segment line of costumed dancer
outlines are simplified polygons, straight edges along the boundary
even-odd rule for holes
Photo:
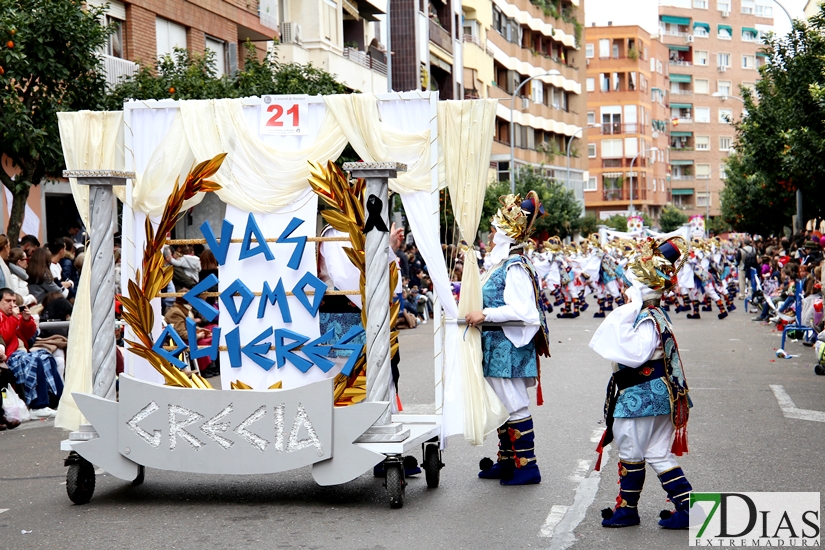
[[[625,276],[628,262],[637,253],[638,241],[624,238],[617,238],[601,244],[597,233],[579,243],[563,244],[559,237],[552,237],[537,247],[530,246],[527,252],[539,277],[541,301],[550,313],[557,307],[562,308],[555,317],[564,319],[577,317],[589,307],[584,297],[595,294],[599,309],[593,316],[601,319],[616,306],[624,305],[622,291],[632,285]],[[674,285],[664,293],[662,307],[664,311],[687,312],[688,319],[701,319],[700,311],[711,312],[716,304],[719,320],[727,317],[729,312],[735,310],[734,299],[738,290],[738,275],[735,257],[736,250],[732,244],[717,238],[709,239],[694,238],[691,243],[690,251]]]

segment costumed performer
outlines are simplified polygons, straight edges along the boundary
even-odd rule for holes
[[[669,529],[688,529],[689,496],[692,488],[674,456],[687,452],[686,430],[690,404],[687,385],[672,325],[660,306],[662,294],[676,281],[676,274],[684,262],[687,245],[683,239],[675,237],[661,242],[649,238],[641,244],[639,254],[629,264],[628,277],[633,285],[626,292],[630,302],[611,313],[596,331],[589,346],[604,358],[614,362],[614,371],[608,384],[605,407],[606,429],[597,449],[599,456],[595,469],[599,470],[604,447],[614,440],[619,456],[620,491],[614,509],[605,509],[602,513],[604,527],[625,527],[641,523],[637,508],[644,481],[647,462],[653,467],[676,510],[661,511],[659,525]]]
[[[483,374],[509,413],[509,420],[497,430],[499,439],[498,460],[495,464],[488,458],[481,460],[479,478],[498,479],[502,485],[523,485],[541,483],[540,471],[536,463],[533,420],[529,411],[530,400],[527,389],[535,385],[539,376],[539,355],[549,357],[545,313],[539,300],[539,284],[533,264],[522,254],[536,219],[544,213],[537,195],[531,190],[523,202],[519,194],[499,197],[500,208],[492,220],[489,250],[492,266],[482,277],[483,310],[469,313],[464,320],[471,327],[479,327],[483,323],[516,322],[511,325],[482,327]],[[538,405],[542,403],[540,382],[537,397]]]

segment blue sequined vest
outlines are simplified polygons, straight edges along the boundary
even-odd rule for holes
[[[526,346],[518,348],[505,336],[502,328],[487,328],[482,331],[483,373],[484,377],[517,378],[536,377],[538,373],[535,343],[531,340]],[[516,262],[520,264],[526,260],[520,257],[511,257],[491,273],[489,277],[482,287],[483,308],[495,308],[505,305],[503,297],[506,279],[507,269]]]

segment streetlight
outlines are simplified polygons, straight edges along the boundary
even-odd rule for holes
[[[566,153],[566,189],[571,190],[571,174],[570,163],[571,147],[572,141],[576,136],[584,130],[584,126],[572,134],[567,142]],[[601,128],[603,125],[596,123],[589,123],[586,127]],[[584,209],[582,214],[584,216]]]
[[[522,87],[527,83],[536,78],[541,78],[549,76],[557,76],[562,74],[557,70],[553,69],[541,74],[535,75],[528,78],[519,84],[519,86],[515,89],[511,98],[510,113],[510,126],[509,130],[510,138],[510,190],[511,194],[515,194],[515,156],[514,133],[514,101]]]
[[[628,208],[630,213],[634,213],[633,200],[633,188],[632,184],[633,170],[633,166],[637,158],[641,155],[660,150],[656,147],[652,147],[646,151],[642,151],[637,153],[632,159],[630,165],[630,189],[629,206]]]
[[[712,97],[721,98],[723,101],[729,98],[735,99],[739,101],[744,104],[745,102],[743,98],[733,95],[726,94],[722,92],[715,92],[711,94]]]

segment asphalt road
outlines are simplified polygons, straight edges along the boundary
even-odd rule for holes
[[[686,548],[688,533],[663,531],[656,525],[659,510],[668,506],[656,476],[649,470],[640,505],[642,526],[609,531],[600,526],[600,508],[611,506],[617,493],[616,458],[612,450],[601,474],[592,471],[609,365],[586,346],[599,321],[590,317],[592,310],[576,320],[550,320],[552,358],[543,364],[544,407],[533,407],[538,458],[544,480],[539,486],[509,487],[476,478],[478,459],[495,454],[495,442],[489,439],[482,448],[471,447],[459,438],[450,439],[438,489],[427,489],[422,477],[410,479],[404,509],[390,510],[380,481],[369,474],[337,487],[317,487],[307,469],[267,476],[206,476],[147,469],[145,484],[135,487],[105,474],[98,475],[95,496],[89,504],[77,507],[66,498],[64,458],[58,443],[65,436],[48,422],[29,422],[24,428],[0,433],[0,549],[143,548],[322,548],[349,549],[498,548],[651,549]],[[822,450],[825,422],[785,418],[772,386],[781,385],[798,408],[825,412],[825,378],[813,374],[813,351],[794,342],[787,345],[788,352],[802,355],[792,360],[775,359],[780,335],[751,321],[740,309],[723,322],[710,315],[697,322],[674,316],[677,335],[694,402],[689,429],[690,453],[679,460],[696,491],[821,491],[825,483]],[[402,332],[401,396],[407,411],[424,412],[432,408],[432,324]]]

